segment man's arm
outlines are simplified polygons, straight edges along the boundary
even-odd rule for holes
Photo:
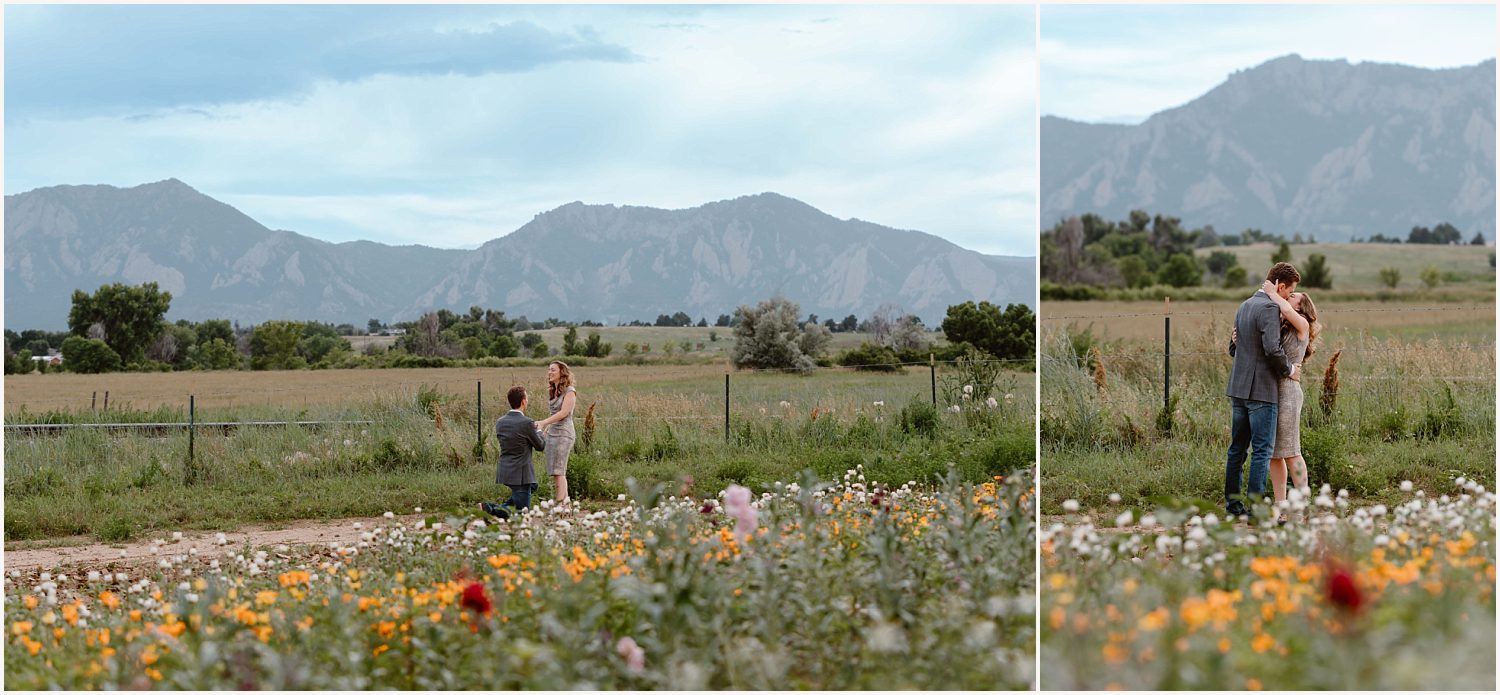
[[[1262,349],[1265,357],[1282,378],[1290,377],[1292,373],[1292,365],[1286,356],[1280,344],[1280,315],[1279,311],[1274,303],[1269,303],[1265,306],[1258,309],[1258,324],[1261,334]]]
[[[539,451],[543,451],[545,447],[545,441],[535,427],[535,422],[528,419],[522,428],[528,441],[534,450]]]

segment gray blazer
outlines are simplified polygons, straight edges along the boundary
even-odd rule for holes
[[[1228,352],[1234,359],[1226,394],[1231,397],[1277,404],[1279,397],[1279,381],[1291,375],[1291,363],[1280,345],[1280,310],[1262,289],[1240,304],[1235,317],[1235,328],[1239,337],[1249,348],[1237,351],[1235,341],[1229,343]]]
[[[517,411],[511,411],[495,422],[495,435],[500,447],[500,453],[498,461],[496,483],[509,486],[533,484],[537,482],[532,459],[532,451],[542,451],[545,447],[545,442],[535,429],[535,423],[532,419]]]

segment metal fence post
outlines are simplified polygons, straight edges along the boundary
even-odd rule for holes
[[[476,380],[476,450],[482,449],[483,441],[482,393],[482,381]]]
[[[937,407],[935,369],[935,353],[929,353],[930,362],[929,365],[930,370],[931,388],[931,394],[932,404],[935,409]]]
[[[1170,392],[1170,373],[1171,341],[1170,322],[1170,297],[1166,297],[1164,323],[1164,411],[1171,408]]]
[[[91,412],[97,412],[97,400],[98,392],[94,391],[91,395]]]
[[[727,445],[730,440],[730,373],[726,371],[725,378],[724,424],[725,441]]]
[[[109,401],[109,392],[107,389],[104,393],[103,406],[103,410],[107,412],[108,405]]]
[[[191,485],[195,483],[196,476],[195,453],[195,395],[190,394],[189,411],[189,452],[187,470],[187,484]]]

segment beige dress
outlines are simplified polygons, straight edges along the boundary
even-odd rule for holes
[[[568,460],[576,438],[573,416],[571,412],[567,417],[551,424],[547,431],[545,451],[547,475],[566,475]],[[561,411],[567,394],[577,392],[571,385],[555,398],[548,401],[550,414],[554,415]]]
[[[1278,401],[1276,434],[1272,458],[1284,458],[1300,456],[1300,416],[1304,400],[1304,395],[1300,382],[1288,378],[1280,379]],[[1298,337],[1295,330],[1290,330],[1281,340],[1282,349],[1291,363],[1300,365],[1304,362],[1307,341]]]

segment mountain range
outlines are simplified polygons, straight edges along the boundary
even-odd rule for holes
[[[1069,216],[1091,212],[1112,220],[1125,218],[1132,209],[1177,216],[1189,227],[1212,225],[1222,234],[1253,228],[1289,236],[1299,232],[1328,242],[1380,234],[1404,238],[1412,227],[1449,222],[1470,236],[1475,230],[1495,239],[1495,60],[1452,69],[1426,69],[1401,65],[1306,59],[1291,54],[1236,73],[1204,95],[1184,105],[1154,114],[1139,125],[1081,123],[1049,115],[1041,120],[1041,204],[1044,229]]]
[[[571,203],[540,214],[515,231],[470,250],[388,245],[366,241],[330,243],[285,230],[274,230],[175,179],[128,188],[99,185],[47,187],[5,197],[5,325],[10,328],[64,328],[74,289],[92,292],[102,284],[156,282],[173,296],[169,319],[226,318],[252,324],[271,319],[315,320],[363,326],[370,317],[387,322],[413,319],[435,309],[496,308],[514,316],[614,323],[679,312],[709,319],[781,293],[821,317],[864,316],[890,302],[936,326],[949,305],[971,300],[1034,305],[1034,258],[984,255],[921,232],[895,229],[855,219],[840,220],[792,198],[767,192],[680,210]]]

